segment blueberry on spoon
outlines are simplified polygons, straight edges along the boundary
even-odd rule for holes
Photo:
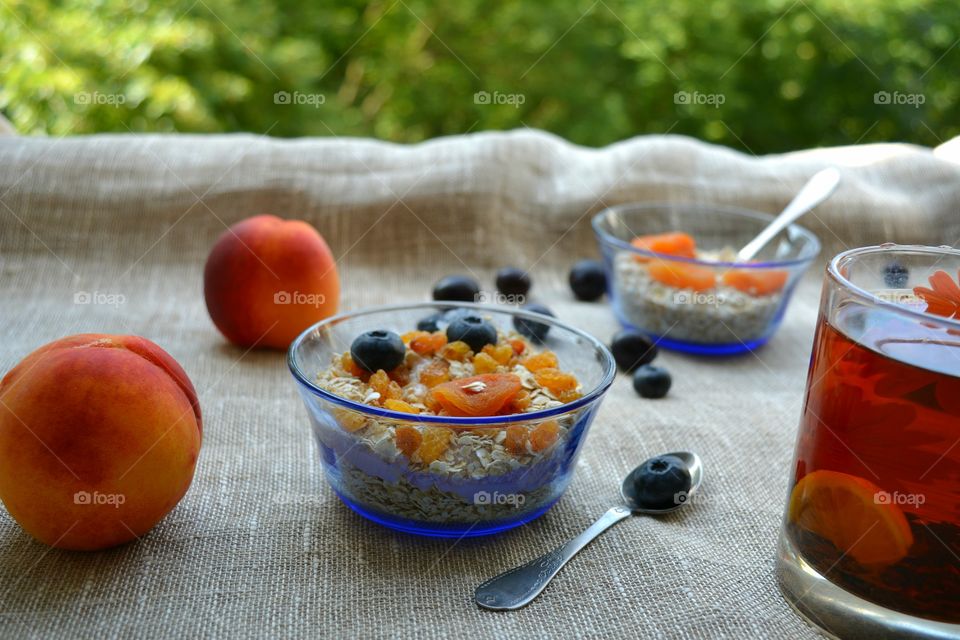
[[[673,508],[685,502],[692,483],[690,472],[685,462],[675,456],[665,455],[649,459],[631,473],[632,483],[632,500],[645,509],[661,510]]]

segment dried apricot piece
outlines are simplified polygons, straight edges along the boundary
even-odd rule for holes
[[[455,380],[438,385],[432,389],[432,394],[435,399],[450,416],[492,416],[498,414],[522,386],[519,378],[512,374],[493,373],[474,376]]]
[[[387,391],[390,383],[392,382],[386,372],[381,369],[372,374],[369,380],[369,384],[373,392],[379,394],[381,402],[388,398]]]
[[[422,356],[431,355],[436,353],[447,344],[447,338],[445,333],[439,331],[434,333],[420,332],[424,335],[420,335],[411,340],[409,344],[410,349]]]
[[[355,377],[362,377],[366,372],[354,362],[350,353],[348,352],[344,352],[341,357],[340,364],[343,370]]]
[[[510,400],[510,406],[512,410],[510,413],[523,413],[531,404],[531,397],[528,391],[524,389],[520,389]]]
[[[539,369],[535,374],[535,378],[538,384],[556,395],[577,389],[578,381],[574,375],[566,373],[554,368]]]
[[[515,425],[507,428],[505,439],[503,443],[504,447],[511,453],[515,455],[521,455],[527,453],[528,429],[523,426]]]
[[[492,373],[496,372],[499,364],[492,356],[487,353],[481,352],[475,356],[473,360],[474,370],[477,374]]]
[[[362,414],[346,409],[334,409],[334,416],[339,426],[347,432],[353,432],[359,430],[367,425],[367,420]]]
[[[420,446],[423,438],[419,431],[412,426],[402,425],[395,428],[395,443],[398,449],[409,458]]]
[[[689,234],[682,232],[668,232],[668,233],[648,235],[635,237],[631,242],[632,246],[639,249],[657,253],[690,258],[694,258],[696,247],[694,239]],[[635,254],[634,259],[640,262],[649,261],[649,257]]]
[[[716,282],[716,275],[711,268],[675,261],[652,259],[648,268],[651,278],[670,287],[685,289],[692,289],[696,291],[703,291],[713,288]]]
[[[384,408],[394,411],[417,414],[421,411],[419,409],[402,400],[390,398],[384,402]]]
[[[529,356],[523,362],[524,367],[533,372],[548,368],[556,369],[559,365],[557,356],[552,351],[543,351],[543,352]]]
[[[424,397],[423,402],[424,406],[430,411],[434,413],[439,413],[442,407],[438,401],[437,401],[432,392],[428,392]]]
[[[430,335],[428,331],[414,330],[401,335],[401,339],[403,343],[409,346],[412,341],[420,337]]]
[[[431,388],[450,380],[449,370],[450,366],[446,360],[437,359],[431,362],[420,370],[419,379],[422,384],[429,388]]]
[[[387,374],[390,379],[398,384],[402,387],[407,385],[409,382],[411,373],[409,368],[405,365],[401,365],[390,371]]]
[[[510,345],[516,355],[522,355],[526,349],[526,345],[523,340],[514,338],[509,340]]]
[[[550,447],[557,441],[559,434],[559,424],[554,420],[550,420],[541,423],[532,429],[529,438],[531,449],[536,452],[542,451]]]
[[[466,360],[471,351],[470,347],[464,341],[455,341],[447,344],[439,350],[439,355],[447,360],[462,361]]]
[[[373,391],[379,394],[379,403],[382,404],[389,399],[398,399],[402,398],[402,389],[398,383],[390,378],[386,372],[381,369],[371,375],[369,383]]]
[[[505,365],[509,364],[509,363],[515,354],[514,349],[508,344],[501,343],[496,345],[488,344],[483,347],[482,352],[492,357],[498,364]]]
[[[568,403],[578,399],[583,396],[580,392],[575,389],[571,389],[569,390],[563,391],[557,394],[557,399],[564,403]]]
[[[448,448],[453,433],[450,429],[443,427],[425,427],[422,435],[422,441],[417,451],[421,462],[427,465],[441,458]]]
[[[400,400],[403,396],[403,388],[395,381],[391,380],[387,388],[386,392],[381,399],[385,402],[389,400]]]
[[[787,281],[789,273],[783,270],[749,270],[738,268],[733,268],[722,275],[722,282],[727,285],[753,296],[761,296],[770,295],[779,291],[783,288]]]

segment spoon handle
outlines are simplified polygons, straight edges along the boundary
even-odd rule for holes
[[[738,252],[738,261],[745,262],[750,260],[771,240],[779,233],[802,215],[818,205],[830,196],[840,181],[840,175],[837,169],[831,167],[817,172],[804,186],[787,206],[761,233]]]
[[[631,515],[631,510],[623,506],[617,506],[610,509],[587,529],[579,535],[560,547],[534,560],[503,573],[479,585],[475,591],[475,601],[481,607],[492,610],[515,610],[527,605],[541,593],[552,579],[571,558],[594,539],[610,527]]]

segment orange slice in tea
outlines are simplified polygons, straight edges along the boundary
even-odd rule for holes
[[[634,237],[630,244],[635,248],[657,253],[691,258],[695,258],[695,242],[691,235],[682,232],[670,232],[666,233]],[[645,262],[651,259],[645,256],[635,255],[635,259],[640,262]]]
[[[520,379],[516,375],[492,373],[479,375],[455,380],[438,385],[431,390],[435,399],[448,414],[454,416],[495,416],[522,387]]]
[[[715,287],[716,277],[714,271],[706,267],[674,261],[651,259],[648,269],[650,276],[655,280],[671,287],[683,289],[692,289],[696,291],[704,291]]]
[[[890,495],[866,479],[848,474],[829,470],[820,470],[809,473],[797,483],[790,496],[789,517],[791,522],[830,541],[840,550],[865,566],[886,566],[897,562],[906,556],[913,541],[912,531],[901,509],[890,501]]]
[[[751,296],[764,296],[773,294],[781,290],[788,280],[788,272],[781,270],[751,270],[739,268],[733,268],[722,275],[722,282]]]

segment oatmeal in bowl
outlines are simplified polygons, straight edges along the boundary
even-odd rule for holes
[[[615,363],[603,343],[550,317],[509,307],[466,304],[426,303],[370,309],[333,317],[312,327],[292,344],[288,360],[309,414],[327,480],[343,501],[360,514],[395,529],[431,536],[485,535],[517,526],[546,512],[567,488],[588,428],[615,373]]]

